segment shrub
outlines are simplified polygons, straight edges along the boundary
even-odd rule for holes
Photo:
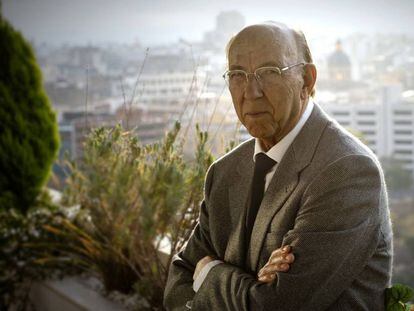
[[[19,32],[15,31],[5,20],[0,18],[0,129],[0,209],[13,207],[24,212],[32,205],[49,176],[52,163],[56,155],[59,143],[57,126],[54,114],[43,89],[40,70],[36,62],[32,49]]]
[[[76,268],[76,263],[70,263],[71,259],[58,252],[55,246],[66,242],[60,237],[46,230],[45,226],[52,226],[56,228],[61,228],[61,223],[68,220],[64,213],[51,203],[50,199],[46,192],[42,192],[31,209],[24,214],[13,208],[4,209],[0,211],[0,310],[26,310],[30,304],[29,295],[30,286],[33,281],[63,275],[80,272]]]
[[[76,222],[66,223],[64,230],[48,227],[51,231],[70,238],[72,242],[61,246],[66,252],[70,252],[84,268],[99,276],[108,291],[115,290],[125,293],[132,293],[135,289],[144,297],[153,310],[162,309],[162,297],[168,274],[168,267],[173,255],[184,245],[196,223],[198,216],[205,173],[212,161],[212,156],[206,149],[207,135],[197,128],[198,142],[193,160],[185,161],[183,157],[182,145],[176,141],[180,128],[177,122],[174,129],[168,133],[162,142],[144,146],[140,144],[134,132],[126,132],[119,126],[107,129],[101,128],[94,130],[87,139],[84,152],[84,159],[81,165],[70,164],[71,172],[64,198],[67,205],[80,204],[80,210]],[[166,255],[159,253],[164,248],[169,248]]]
[[[409,311],[414,309],[414,305],[410,305],[409,301],[414,298],[414,289],[408,286],[401,284],[395,284],[390,288],[385,289],[385,302],[387,311]]]

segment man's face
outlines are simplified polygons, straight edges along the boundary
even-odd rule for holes
[[[253,137],[258,138],[267,145],[273,145],[286,135],[295,125],[299,119],[303,106],[300,95],[303,84],[303,80],[301,76],[301,67],[296,67],[283,73],[271,87],[265,86],[261,87],[252,74],[249,76],[249,80],[245,88],[230,88],[234,106],[239,119]],[[297,52],[294,42],[289,35],[282,31],[270,29],[266,26],[252,26],[245,29],[238,34],[231,45],[228,57],[230,70],[235,69],[241,69],[247,72],[252,72],[259,67],[268,66],[276,66],[281,68],[298,62]]]

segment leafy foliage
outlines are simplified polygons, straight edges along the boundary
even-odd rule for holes
[[[212,161],[212,156],[206,149],[208,135],[197,128],[198,143],[196,147],[194,160],[184,161],[182,144],[177,143],[180,125],[176,123],[174,129],[167,133],[163,141],[145,146],[141,145],[134,132],[125,131],[119,126],[112,128],[98,128],[91,133],[86,142],[83,163],[79,166],[70,162],[71,174],[64,197],[64,204],[71,206],[79,203],[80,210],[74,222],[63,222],[61,227],[47,226],[47,230],[70,241],[60,246],[64,253],[68,252],[75,257],[79,265],[101,277],[107,290],[115,290],[126,293],[136,290],[147,299],[153,310],[162,309],[162,297],[168,273],[168,267],[174,253],[180,250],[189,237],[195,225],[199,212],[198,208],[203,196],[202,191],[205,173]]]
[[[67,217],[56,207],[52,205],[49,198],[46,193],[43,193],[25,215],[21,211],[11,208],[0,211],[0,310],[13,306],[15,310],[25,310],[29,302],[28,295],[31,282],[60,274],[69,274],[72,272],[77,272],[73,264],[68,264],[71,259],[58,252],[53,246],[63,243],[59,237],[45,230],[44,226],[49,225],[56,227],[60,227],[61,221]]]
[[[40,70],[36,62],[32,49],[19,32],[15,31],[4,19],[0,19],[0,130],[0,209],[15,208],[24,212],[32,205],[49,176],[52,163],[57,153],[59,143],[57,126],[54,114],[43,89]]]
[[[414,290],[408,286],[400,284],[394,284],[391,288],[387,288],[385,292],[386,306],[386,311],[408,311],[412,310],[412,305],[408,304],[409,301],[414,298]]]

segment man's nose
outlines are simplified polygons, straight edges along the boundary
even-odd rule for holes
[[[244,98],[250,100],[262,97],[263,96],[263,92],[261,87],[255,76],[252,73],[248,78],[244,94]]]

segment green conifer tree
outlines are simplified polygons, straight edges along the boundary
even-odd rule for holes
[[[49,177],[51,166],[56,156],[59,145],[58,130],[55,115],[43,88],[40,69],[36,62],[35,56],[29,43],[0,15],[0,209],[16,208],[24,212],[31,206]]]

